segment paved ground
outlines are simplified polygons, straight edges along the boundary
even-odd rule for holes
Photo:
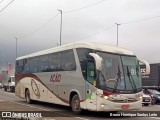
[[[160,117],[156,117],[152,116],[148,117],[119,117],[113,116],[115,117],[110,117],[110,114],[105,112],[92,112],[86,111],[81,115],[78,116],[78,115],[73,114],[69,107],[65,107],[63,106],[46,103],[40,102],[35,102],[32,104],[27,104],[24,99],[19,98],[14,95],[14,93],[6,92],[0,90],[0,117],[2,116],[2,111],[5,116],[6,113],[4,112],[8,112],[14,115],[15,118],[15,116],[20,114],[24,116],[35,116],[30,113],[33,113],[39,117],[37,118],[29,118],[32,120],[111,120],[115,119],[120,120],[126,119],[126,120],[130,119],[143,120],[160,120]],[[152,106],[151,105],[149,106],[144,106],[141,111],[160,111],[160,105],[156,105]],[[40,117],[43,116],[43,118]],[[3,119],[3,120],[7,120],[5,119]],[[1,120],[2,118],[0,118]]]

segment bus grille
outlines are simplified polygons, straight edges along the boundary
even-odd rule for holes
[[[136,102],[138,100],[134,99],[127,99],[123,100],[111,100],[112,102],[123,103],[127,103]]]

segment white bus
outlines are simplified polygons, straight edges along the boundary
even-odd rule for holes
[[[76,43],[70,44],[57,47],[38,52],[17,58],[16,61],[16,70],[15,79],[16,81],[15,94],[21,98],[25,98],[27,103],[31,103],[33,100],[46,102],[68,106],[71,106],[73,112],[78,114],[84,109],[94,111],[109,111],[132,110],[139,110],[142,106],[142,90],[141,75],[139,65],[139,61],[135,55],[135,54],[128,50],[122,48],[104,45],[105,44],[94,43],[78,42]],[[148,63],[146,65],[146,71],[149,71]]]

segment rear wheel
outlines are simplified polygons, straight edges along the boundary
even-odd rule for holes
[[[32,101],[30,97],[30,91],[27,89],[25,93],[26,101],[28,104],[31,104]]]
[[[72,99],[71,104],[72,111],[77,114],[79,114],[83,111],[82,110],[80,107],[80,103],[79,96],[76,94],[75,94]]]

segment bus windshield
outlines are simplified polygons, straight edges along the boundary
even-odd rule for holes
[[[98,55],[102,57],[102,69],[99,74],[99,79],[98,79],[100,86],[103,86],[103,89],[107,89],[111,91],[127,92],[125,93],[130,92],[135,92],[140,89],[142,88],[141,77],[140,73],[139,64],[137,58],[134,56],[126,56],[122,55],[112,54],[101,52],[97,52]]]

